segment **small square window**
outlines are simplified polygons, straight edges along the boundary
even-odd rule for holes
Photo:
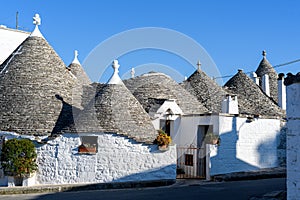
[[[193,166],[193,155],[191,154],[185,154],[185,165],[189,166]]]
[[[81,141],[81,145],[78,148],[78,152],[84,154],[95,154],[97,152],[98,144],[98,137],[96,136],[82,136],[80,137]]]

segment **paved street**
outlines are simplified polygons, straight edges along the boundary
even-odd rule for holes
[[[129,200],[137,199],[140,200],[150,200],[183,199],[200,199],[207,200],[205,199],[214,200],[224,199],[237,200],[246,200],[254,196],[260,196],[271,191],[284,190],[286,178],[275,178],[273,179],[268,179],[245,181],[240,181],[216,183],[206,183],[199,181],[191,180],[184,182],[180,182],[173,186],[154,188],[111,190],[70,192],[40,194],[14,195],[0,196],[0,200],[11,200],[15,199],[22,200],[24,199],[29,200],[35,199],[44,200],[57,199],[70,200],[81,199],[90,200],[99,199],[103,200],[107,199],[112,200],[116,199]]]

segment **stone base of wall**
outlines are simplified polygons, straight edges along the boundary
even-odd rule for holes
[[[82,184],[60,185],[46,185],[42,186],[22,187],[15,187],[13,188],[9,187],[5,188],[1,188],[0,193],[0,195],[23,194],[36,193],[63,192],[73,191],[90,190],[112,189],[140,188],[145,187],[153,187],[166,186],[174,184],[177,180],[160,180],[156,181],[143,181],[135,182],[113,183],[106,183],[88,184],[82,185]]]

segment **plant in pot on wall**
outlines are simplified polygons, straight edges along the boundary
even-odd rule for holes
[[[205,139],[206,144],[218,145],[219,147],[221,140],[220,138],[219,135],[216,135],[211,132],[210,132],[206,134]]]
[[[172,141],[171,137],[167,135],[168,134],[163,131],[163,130],[159,129],[161,130],[158,130],[158,134],[154,142],[154,143],[158,145],[159,150],[164,151],[168,150],[168,146]]]
[[[37,156],[35,146],[33,142],[31,140],[27,139],[12,139],[5,142],[4,143],[2,148],[1,157],[1,165],[4,171],[4,174],[8,176],[13,176],[15,179],[15,185],[22,185],[23,178],[28,178],[32,176],[36,171],[38,167],[36,163],[36,160]]]

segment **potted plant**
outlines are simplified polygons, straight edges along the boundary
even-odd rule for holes
[[[13,176],[15,180],[15,185],[22,185],[23,178],[28,178],[32,176],[37,169],[38,167],[36,163],[36,160],[37,156],[34,144],[31,140],[27,139],[12,139],[5,142],[4,143],[2,148],[1,157],[1,165],[4,171],[4,174],[8,176]]]
[[[78,151],[79,153],[90,154],[95,154],[96,152],[96,145],[94,144],[83,143],[78,147]]]
[[[156,144],[157,144],[159,149],[163,151],[164,150],[168,150],[168,146],[172,141],[171,137],[167,135],[168,134],[163,131],[164,130],[159,129],[161,130],[158,130],[158,134],[154,142]]]
[[[219,145],[220,145],[221,140],[219,136],[220,135],[216,135],[211,132],[210,132],[206,134],[205,139],[206,144]]]

